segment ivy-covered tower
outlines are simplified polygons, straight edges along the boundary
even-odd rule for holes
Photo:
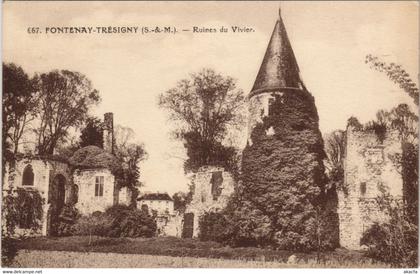
[[[296,250],[303,250],[314,249],[317,242],[321,218],[320,216],[325,208],[325,182],[323,160],[325,156],[323,148],[323,141],[319,128],[317,111],[313,97],[306,88],[301,79],[297,62],[294,54],[280,13],[276,23],[262,63],[249,97],[248,143],[243,152],[242,167],[242,198],[253,213],[258,212],[260,219],[266,220],[263,228],[265,235],[260,235],[267,241],[274,242],[282,248]]]

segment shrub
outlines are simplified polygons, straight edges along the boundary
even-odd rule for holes
[[[110,227],[108,232],[108,236],[113,237],[151,237],[155,235],[157,226],[155,219],[144,211],[136,209],[134,209],[124,205],[117,205],[107,209],[105,213],[111,220]]]
[[[229,237],[227,228],[228,226],[228,222],[224,214],[219,212],[207,212],[199,218],[199,234],[198,236],[201,241],[211,241],[222,242],[222,243],[227,241]]]
[[[17,246],[17,240],[5,235],[2,236],[1,247],[1,258],[2,266],[6,266],[10,265],[17,254],[18,251]]]
[[[155,235],[156,231],[156,223],[155,219],[144,211],[133,208],[123,205],[116,205],[107,209],[104,213],[100,212],[96,212],[89,216],[84,216],[79,219],[75,225],[74,232],[77,235],[93,235],[107,237],[151,237]]]
[[[14,235],[16,227],[28,229],[32,232],[37,232],[41,227],[41,223],[44,200],[37,190],[28,190],[17,188],[16,190],[10,189],[7,194],[3,199],[2,218],[5,222],[5,234],[10,236]]]
[[[403,205],[397,200],[393,200],[389,197],[382,197],[379,204],[384,208],[389,216],[388,222],[382,224],[376,223],[365,232],[361,240],[361,244],[368,245],[369,247],[367,255],[373,259],[389,263],[394,267],[417,267],[418,263],[418,228],[417,224],[412,223]]]
[[[102,212],[95,212],[91,215],[87,216],[83,216],[79,218],[73,227],[73,231],[74,235],[93,235],[106,237],[107,236],[111,220]]]
[[[29,229],[32,232],[36,232],[41,228],[42,211],[42,207],[44,200],[38,191],[34,190],[29,191],[19,188],[15,191],[12,189],[8,190],[7,195],[3,196],[2,215],[2,237],[1,245],[2,261],[2,265],[9,265],[13,260],[17,253],[18,249],[16,244],[18,240],[11,238],[15,236],[15,231],[17,227]]]
[[[70,236],[75,234],[75,224],[80,217],[80,215],[77,209],[74,205],[65,205],[62,210],[59,216],[56,230],[57,232],[57,236]]]

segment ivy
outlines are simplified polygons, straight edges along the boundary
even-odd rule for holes
[[[257,124],[251,133],[252,145],[246,147],[243,153],[242,171],[243,199],[249,207],[249,212],[253,212],[256,220],[265,220],[265,227],[260,230],[266,232],[263,238],[269,237],[269,244],[275,245],[280,249],[304,251],[315,250],[319,247],[317,232],[321,224],[320,219],[324,214],[326,198],[326,181],[323,162],[325,155],[323,142],[318,125],[318,116],[313,97],[306,91],[289,90],[280,95],[274,95],[275,99],[270,108],[270,115],[264,118],[262,123]],[[336,239],[328,239],[324,240],[332,243],[325,243],[324,246],[334,247],[337,243]],[[332,230],[337,229],[339,223],[331,223]],[[274,129],[274,134],[265,134],[269,128]]]
[[[10,237],[14,235],[16,228],[26,228],[35,233],[40,230],[43,211],[42,207],[45,202],[45,199],[41,197],[40,193],[36,190],[19,188],[15,189],[7,190],[7,194],[3,199],[3,209],[2,216],[5,223],[5,234]]]

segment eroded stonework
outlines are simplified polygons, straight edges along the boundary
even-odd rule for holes
[[[56,183],[62,183],[64,187],[64,203],[66,203],[73,198],[73,187],[70,168],[66,162],[47,159],[42,159],[35,157],[25,157],[15,162],[14,168],[7,167],[5,172],[7,181],[3,186],[3,191],[6,192],[11,189],[22,188],[29,191],[33,190],[37,190],[45,201],[43,208],[43,216],[41,222],[41,235],[46,236],[49,232],[49,221],[50,208],[54,205],[57,188]],[[29,170],[32,174],[32,178],[31,182],[24,182],[23,177],[25,170]],[[17,234],[26,235],[31,230],[17,228]]]
[[[197,237],[199,233],[199,218],[206,212],[216,212],[225,208],[231,195],[234,191],[234,179],[231,173],[223,170],[223,168],[210,166],[201,167],[198,172],[193,175],[192,180],[195,187],[191,203],[187,205],[185,213],[188,214],[193,214],[193,223],[192,236]],[[184,226],[185,224],[185,217],[184,219]]]
[[[346,132],[346,148],[344,162],[344,184],[343,189],[338,191],[338,211],[340,223],[340,245],[350,249],[360,249],[360,240],[364,232],[375,222],[381,223],[387,219],[387,216],[379,209],[376,198],[380,196],[384,190],[397,198],[402,197],[403,182],[400,171],[392,160],[393,156],[403,153],[400,140],[399,142],[398,132],[392,131],[386,133],[383,140],[373,131],[359,130],[349,125]]]
[[[248,135],[247,140],[249,145],[252,145],[251,134],[252,131],[258,123],[263,123],[263,117],[268,116],[270,103],[274,98],[273,94],[267,93],[262,93],[249,98],[248,107]],[[279,94],[283,94],[280,91]]]

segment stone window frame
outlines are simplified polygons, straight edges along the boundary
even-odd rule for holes
[[[104,191],[104,176],[95,176],[95,197],[103,197]]]
[[[35,185],[35,174],[33,170],[33,166],[31,164],[27,164],[23,170],[22,175],[21,186],[24,187],[34,187]],[[27,173],[28,172],[32,172],[29,175],[31,176],[30,180],[31,182],[30,184],[24,183],[26,182],[25,177]]]

